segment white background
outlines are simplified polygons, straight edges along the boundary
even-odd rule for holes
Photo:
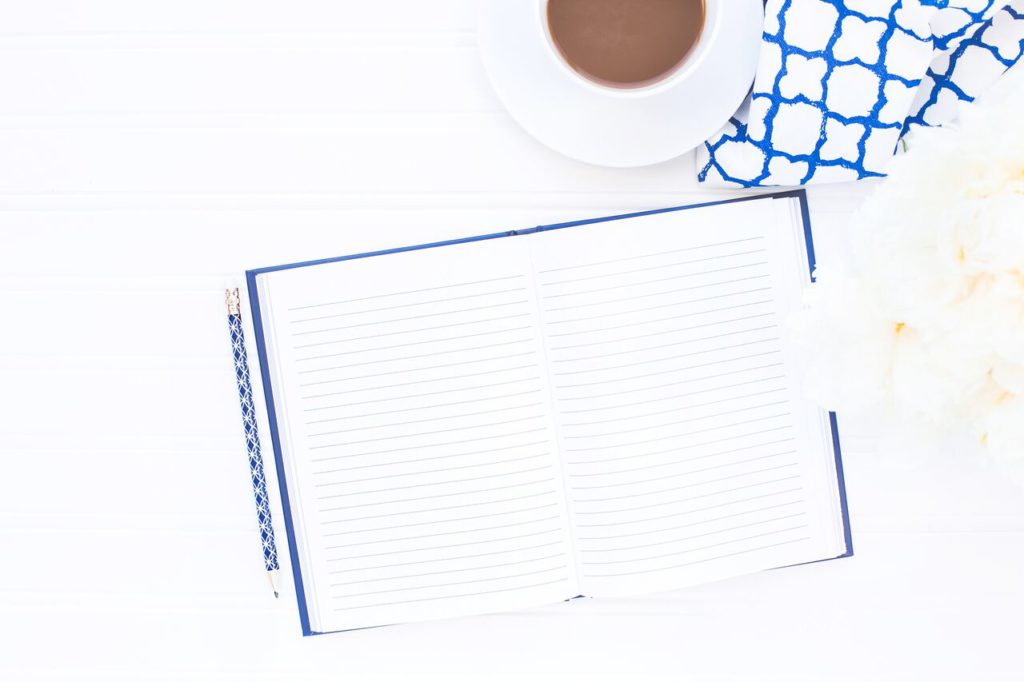
[[[1024,496],[981,461],[938,452],[922,461],[871,440],[871,424],[846,424],[845,456],[857,556],[641,599],[574,602],[539,610],[302,639],[290,584],[279,601],[270,597],[261,563],[225,327],[222,290],[250,267],[691,201],[707,195],[696,188],[690,157],[646,169],[606,170],[566,160],[536,144],[510,120],[489,88],[476,50],[472,0],[175,0],[2,0],[0,9],[0,680],[493,680],[497,679],[746,680],[983,680],[1024,678],[1020,654],[1024,604]],[[840,234],[847,216],[869,187],[815,189],[811,196],[821,263],[842,257]]]

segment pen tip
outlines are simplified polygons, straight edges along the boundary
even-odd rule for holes
[[[276,591],[274,591],[274,594],[275,598],[279,598],[279,593]]]

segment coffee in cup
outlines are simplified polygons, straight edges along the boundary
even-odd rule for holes
[[[634,89],[652,85],[664,80],[679,70],[699,41],[705,24],[705,0],[547,0],[546,16],[549,34],[562,59],[581,76],[599,85],[621,89]]]

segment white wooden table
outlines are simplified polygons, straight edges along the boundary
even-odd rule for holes
[[[870,440],[871,424],[843,424],[856,556],[642,599],[575,602],[533,611],[301,639],[291,589],[273,601],[262,572],[225,330],[222,290],[249,267],[628,210],[682,204],[700,197],[688,158],[645,169],[607,170],[571,162],[537,145],[508,118],[488,86],[476,51],[472,0],[182,0],[160,3],[135,0],[1,0],[0,25],[0,680],[446,680],[987,680],[1024,678],[1019,652],[1024,608],[1024,498],[983,463],[946,454],[917,462]],[[867,188],[846,186],[811,193],[820,263],[842,257],[840,232]]]

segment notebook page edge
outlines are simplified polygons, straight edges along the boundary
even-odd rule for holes
[[[837,522],[836,555],[821,560],[853,556],[852,530],[850,524],[847,494],[843,467],[838,417],[836,413],[822,409],[821,413],[823,433],[831,446],[830,469],[834,494],[833,498],[835,518]],[[779,195],[774,198],[789,207],[788,215],[796,232],[796,242],[803,246],[798,251],[798,258],[806,265],[808,277],[803,280],[803,291],[806,292],[814,283],[816,276],[816,254],[813,238],[813,229],[806,190],[800,190],[787,195]]]

